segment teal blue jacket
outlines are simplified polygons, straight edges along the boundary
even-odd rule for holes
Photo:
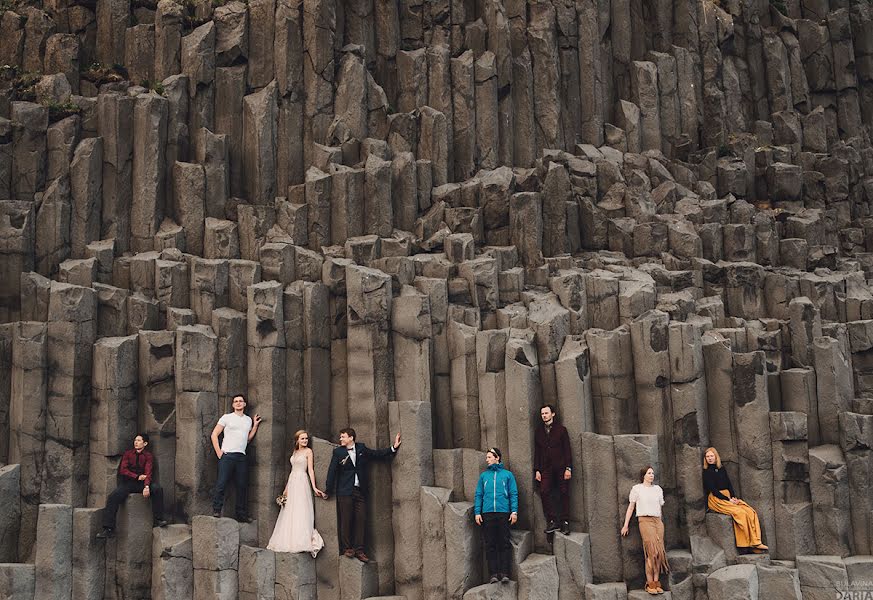
[[[474,511],[476,516],[492,512],[503,513],[518,513],[518,489],[514,475],[504,467],[501,462],[490,466],[480,476],[476,487]]]

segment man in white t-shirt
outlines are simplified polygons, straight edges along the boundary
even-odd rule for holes
[[[254,438],[262,418],[256,413],[253,419],[244,413],[247,404],[243,395],[236,395],[232,401],[233,412],[221,416],[211,435],[212,445],[219,460],[218,474],[213,496],[213,517],[221,517],[226,487],[232,478],[236,491],[236,519],[241,522],[252,522],[247,512],[248,467],[246,453],[247,444]],[[224,436],[220,447],[218,438],[223,432]]]

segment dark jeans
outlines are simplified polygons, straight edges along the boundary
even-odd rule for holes
[[[339,550],[342,554],[346,549],[363,550],[364,546],[364,540],[366,511],[365,498],[359,487],[355,488],[351,496],[336,496],[339,545]]]
[[[110,493],[103,511],[103,526],[107,528],[115,528],[117,511],[122,503],[126,501],[128,495],[138,493],[142,493],[144,486],[144,482],[137,480],[131,480],[125,478],[114,491]],[[163,518],[163,499],[162,490],[160,486],[153,482],[150,485],[150,496],[153,516],[154,520]]]
[[[511,556],[512,550],[510,532],[509,513],[484,513],[482,526],[485,545],[485,552],[488,565],[489,575],[504,574],[509,575],[511,568]]]
[[[541,471],[540,492],[543,508],[546,519],[550,521],[558,519],[563,521],[568,519],[569,509],[569,481],[564,479],[564,467],[553,468],[549,467]],[[560,505],[560,513],[556,513],[553,495],[556,490],[558,494]]]
[[[225,491],[228,483],[233,480],[236,493],[236,517],[247,517],[247,511],[248,464],[246,453],[224,453],[218,462],[218,474],[213,496],[213,511],[221,511],[224,503]]]

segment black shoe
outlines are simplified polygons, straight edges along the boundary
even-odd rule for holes
[[[570,535],[571,531],[569,522],[565,520],[563,522],[560,530],[563,535]]]
[[[165,519],[158,518],[159,519],[155,519],[153,523],[154,527],[162,527],[160,528],[167,527],[168,523]]]
[[[494,574],[496,575],[492,575],[489,581],[490,584],[494,584],[498,583],[500,579],[498,574]]]
[[[510,579],[508,575],[507,574],[503,574],[501,578],[501,583],[505,583],[503,584],[509,583]]]
[[[235,520],[240,523],[248,524],[253,522],[253,519],[249,516],[245,515],[247,516],[237,516]]]
[[[554,520],[549,520],[547,528],[545,529],[545,533],[547,534],[551,534],[558,530],[558,526]]]
[[[97,539],[106,539],[114,537],[114,529],[109,527],[104,527],[101,532],[97,533],[96,536]]]
[[[222,511],[220,510],[213,510],[212,515],[213,518],[221,518],[222,516]]]

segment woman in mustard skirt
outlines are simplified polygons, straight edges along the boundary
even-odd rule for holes
[[[762,543],[760,523],[756,511],[745,502],[736,497],[727,472],[722,466],[719,454],[713,446],[705,451],[703,466],[703,478],[704,488],[708,496],[708,508],[714,512],[730,515],[733,520],[736,542],[736,546],[740,548],[749,548],[756,553],[762,553],[767,551],[768,547]]]

